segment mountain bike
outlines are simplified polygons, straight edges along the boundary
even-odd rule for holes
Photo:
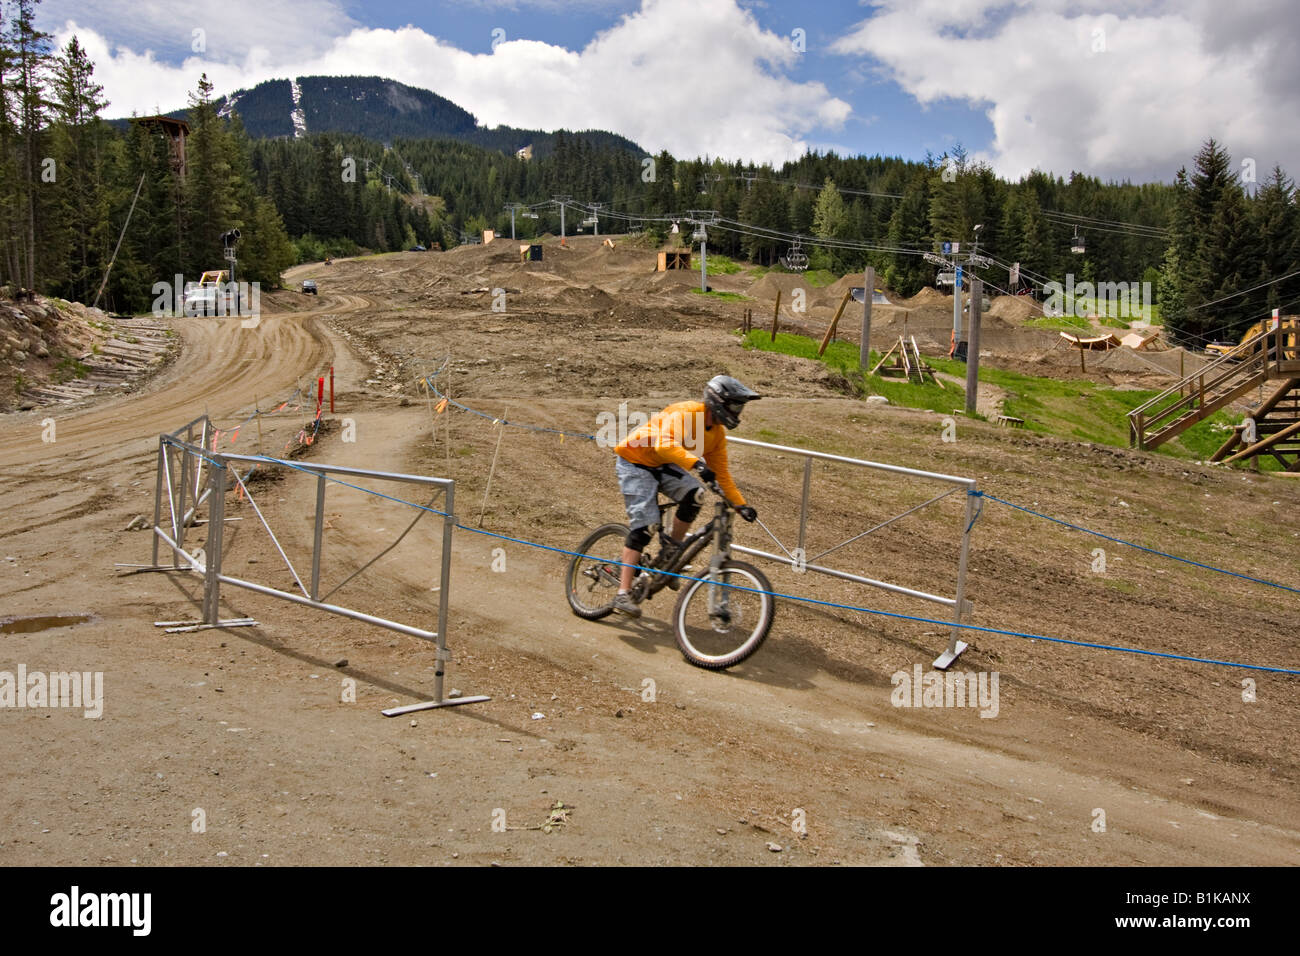
[[[730,558],[731,535],[734,513],[715,481],[708,486],[717,498],[712,520],[677,544],[662,528],[670,523],[675,502],[661,503],[661,524],[654,527],[658,548],[654,554],[644,551],[632,585],[632,595],[642,604],[666,587],[679,592],[672,616],[677,645],[688,662],[705,669],[722,670],[742,662],[758,650],[770,631],[776,604],[769,581],[757,568]],[[565,580],[566,596],[574,614],[588,620],[602,619],[613,613],[612,602],[618,591],[624,543],[630,529],[622,523],[609,523],[596,528],[583,540],[569,564]],[[711,542],[715,548],[702,574],[691,564]]]

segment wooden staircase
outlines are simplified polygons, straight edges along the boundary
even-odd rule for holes
[[[1242,439],[1239,431],[1220,451],[1227,461],[1269,452],[1282,461],[1293,445],[1300,446],[1300,427],[1290,428],[1300,422],[1300,393],[1300,319],[1286,317],[1275,327],[1261,332],[1130,412],[1130,444],[1140,449],[1155,448],[1257,388],[1274,381],[1279,383],[1254,411],[1257,441],[1228,460],[1227,456]],[[1269,431],[1262,430],[1266,421]]]
[[[1263,454],[1270,454],[1288,471],[1300,471],[1300,377],[1284,380],[1257,406],[1250,413],[1247,420],[1235,426],[1232,436],[1212,455],[1211,461],[1231,463]],[[1254,442],[1247,444],[1245,440],[1249,420],[1254,422]]]

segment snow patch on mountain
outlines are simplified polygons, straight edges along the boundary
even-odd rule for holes
[[[243,91],[232,94],[219,109],[217,115],[222,118],[228,118],[234,113],[235,107]]]
[[[303,138],[307,131],[304,111],[300,108],[301,89],[296,79],[290,79],[292,101],[294,107],[291,113],[291,118],[294,128],[294,139]]]

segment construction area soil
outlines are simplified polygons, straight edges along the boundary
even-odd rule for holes
[[[180,355],[128,395],[0,415],[0,672],[103,672],[103,716],[89,720],[80,709],[0,706],[0,865],[604,864],[891,865],[1278,865],[1300,861],[1300,679],[1292,675],[1033,639],[1031,635],[1295,670],[1300,482],[994,426],[849,398],[820,363],[742,348],[736,331],[746,307],[761,321],[765,304],[692,294],[698,273],[655,273],[653,251],[585,239],[545,243],[543,261],[521,263],[513,242],[298,266],[287,280],[316,279],[321,294],[269,293],[255,328],[237,319],[168,318]],[[618,416],[693,397],[714,373],[733,374],[765,396],[747,410],[737,436],[974,479],[985,493],[1120,539],[1289,587],[1283,590],[1102,540],[985,498],[973,528],[966,588],[975,625],[1029,636],[973,631],[952,670],[997,677],[995,707],[898,706],[897,682],[929,669],[949,641],[949,607],[759,559],[775,590],[823,603],[778,599],[772,635],[752,659],[724,673],[699,670],[682,659],[669,624],[673,591],[648,601],[642,619],[579,620],[564,600],[565,555],[511,539],[571,550],[598,524],[624,520],[610,449],[580,438]],[[154,623],[200,619],[202,576],[117,566],[150,564],[158,436],[207,413],[221,430],[215,448],[456,480],[450,593],[438,591],[443,520],[395,499],[431,504],[423,488],[359,479],[327,486],[320,581],[329,602],[434,630],[439,598],[449,599],[447,688],[491,700],[388,719],[379,710],[431,698],[435,648],[422,640],[225,585],[220,617],[256,619],[256,626],[168,633]],[[316,480],[298,470],[262,465],[225,506],[223,573],[289,591],[311,571]],[[960,491],[834,550],[820,563],[909,588],[952,596],[966,502]],[[828,550],[950,489],[929,480],[820,460],[811,467],[807,555]],[[799,543],[803,458],[790,452],[731,445],[731,469],[765,527],[737,522],[736,544],[778,553]],[[942,338],[951,306],[940,299],[876,312],[881,345],[907,324]],[[998,317],[1010,345],[992,347],[992,364],[1019,362],[1042,333]],[[315,427],[315,381],[334,366],[335,411]],[[715,289],[746,294],[756,279],[740,274],[710,280]],[[187,551],[206,546],[207,524],[187,529]],[[425,376],[473,415],[417,384]],[[833,301],[807,318],[824,329]]]

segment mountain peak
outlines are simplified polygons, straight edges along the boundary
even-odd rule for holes
[[[313,133],[349,134],[387,143],[397,139],[455,139],[517,155],[531,147],[530,156],[542,157],[551,151],[556,131],[482,126],[473,114],[437,93],[378,76],[316,76],[267,80],[249,89],[240,89],[216,101],[221,116],[237,111],[249,136],[256,138],[300,137]],[[643,155],[645,151],[635,143],[615,133],[598,130],[584,130],[570,134],[599,145],[623,149]]]

